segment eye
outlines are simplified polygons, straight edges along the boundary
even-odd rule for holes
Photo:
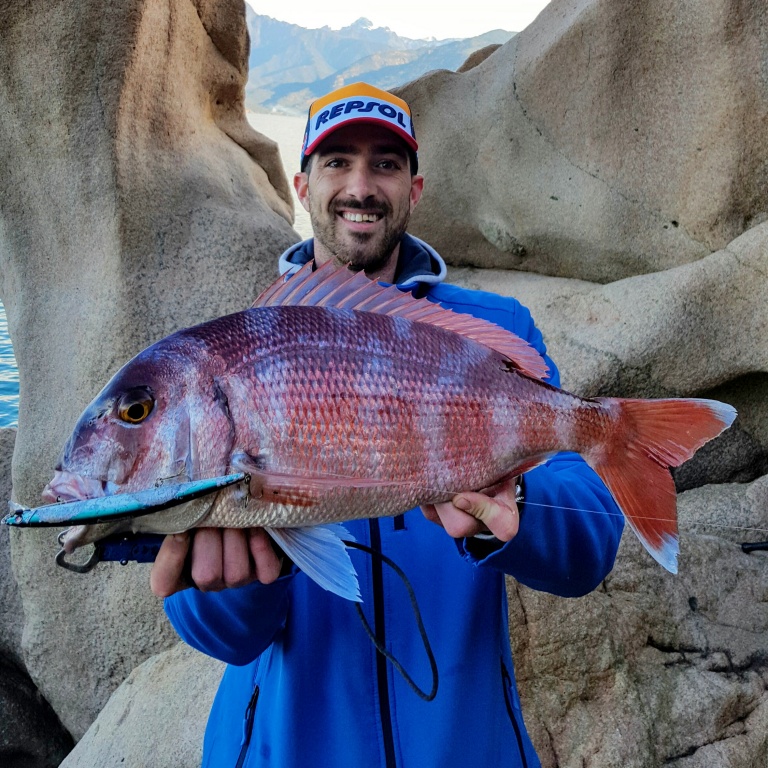
[[[117,410],[118,416],[122,421],[132,424],[137,424],[143,422],[153,410],[155,402],[151,394],[147,389],[141,388],[137,388],[126,393],[122,396],[118,404]]]

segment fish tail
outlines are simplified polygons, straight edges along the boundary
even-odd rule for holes
[[[651,555],[670,572],[677,573],[678,537],[675,484],[668,468],[678,466],[687,460],[704,444],[718,435],[733,422],[737,413],[732,406],[715,401],[702,399],[636,400],[629,399],[599,398],[599,402],[613,415],[607,440],[585,454],[585,458],[605,483],[632,528]]]

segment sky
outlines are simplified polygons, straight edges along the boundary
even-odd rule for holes
[[[547,4],[547,0],[478,0],[453,4],[438,0],[386,0],[373,7],[369,6],[351,9],[344,3],[331,4],[314,0],[246,0],[258,14],[310,28],[326,26],[336,29],[349,25],[361,17],[369,19],[375,26],[388,27],[401,36],[419,39],[433,37],[437,39],[473,37],[496,28],[519,32],[529,24]]]

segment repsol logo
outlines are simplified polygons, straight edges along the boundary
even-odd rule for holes
[[[319,129],[320,125],[329,121],[337,118],[343,114],[348,114],[354,111],[357,113],[370,113],[376,110],[382,115],[390,119],[396,119],[397,123],[407,130],[405,122],[405,117],[403,112],[394,108],[390,104],[373,101],[366,102],[359,100],[353,100],[348,102],[336,105],[329,110],[325,110],[316,117],[315,132]]]

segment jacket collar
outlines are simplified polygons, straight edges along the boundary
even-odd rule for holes
[[[426,289],[443,281],[447,274],[447,268],[444,261],[434,249],[423,241],[409,234],[404,234],[400,246],[400,250],[395,278],[395,282],[400,288],[413,291],[421,286]],[[281,275],[293,274],[314,258],[314,239],[308,239],[292,246],[282,254],[279,260],[279,270]]]

